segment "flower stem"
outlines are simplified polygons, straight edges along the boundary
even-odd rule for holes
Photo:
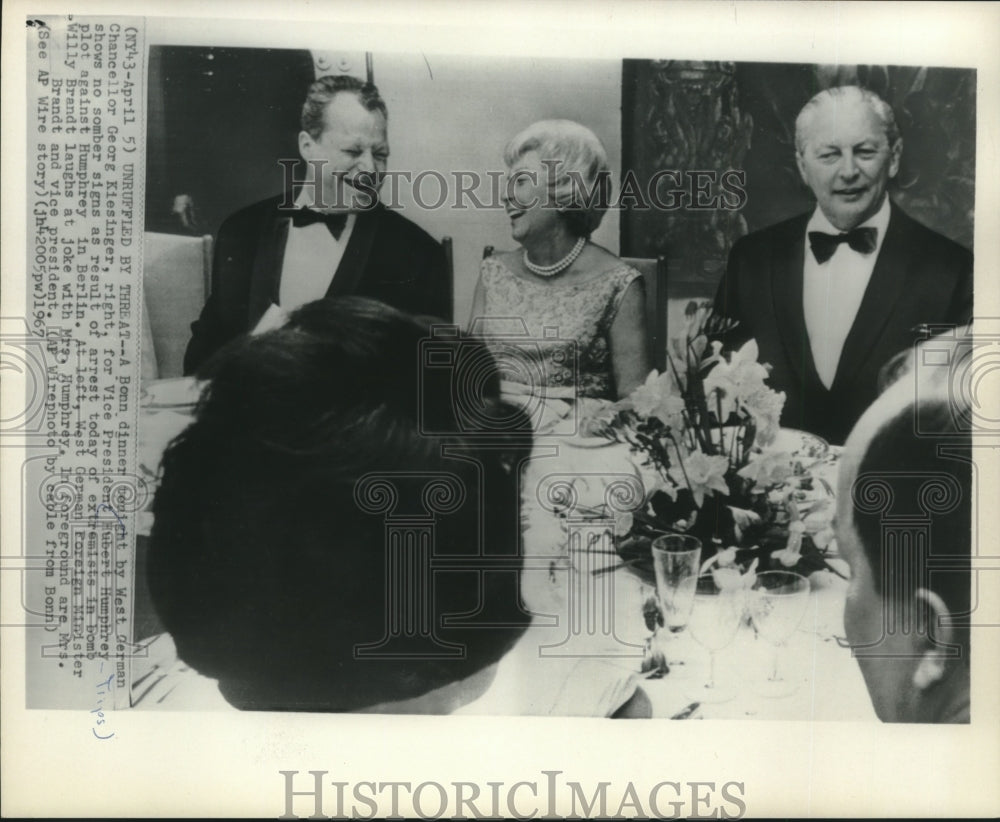
[[[688,488],[694,492],[688,477],[679,446],[676,440],[672,434],[670,434],[669,438],[673,443],[678,456],[678,462]]]
[[[690,447],[693,451],[697,446],[696,431],[696,427],[693,423],[690,415],[686,408],[681,413],[685,423],[685,433],[687,434]]]
[[[726,452],[724,437],[724,424],[722,410],[721,395],[717,389],[716,394],[717,415],[719,427],[720,441],[720,453],[724,455]]]
[[[678,385],[683,392],[684,389],[684,385],[681,380],[675,364],[672,357],[668,355],[668,359],[667,361],[673,373]]]

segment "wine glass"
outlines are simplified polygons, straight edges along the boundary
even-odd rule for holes
[[[726,647],[733,641],[743,617],[745,604],[745,592],[741,579],[731,580],[710,572],[699,576],[696,582],[689,623],[690,633],[697,642],[709,651],[710,663],[708,679],[699,687],[689,692],[692,698],[704,702],[723,702],[732,699],[737,693],[732,686],[720,685],[716,680],[716,659],[718,651]]]
[[[683,631],[687,625],[691,611],[701,558],[701,542],[693,536],[680,534],[666,534],[655,539],[652,543],[652,550],[658,595],[663,615],[664,625],[671,636],[675,636]],[[677,664],[675,660],[668,660],[668,665]]]
[[[758,635],[774,646],[773,661],[770,675],[766,681],[755,688],[764,696],[777,697],[787,697],[796,690],[798,684],[785,679],[781,674],[779,663],[788,639],[798,627],[806,611],[810,589],[809,579],[789,571],[767,571],[758,574],[748,596],[749,610],[753,624]]]

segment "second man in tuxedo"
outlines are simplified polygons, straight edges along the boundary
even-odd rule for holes
[[[972,316],[973,292],[972,253],[914,220],[888,199],[887,184],[898,172],[903,144],[890,106],[871,91],[847,85],[822,91],[806,104],[796,120],[796,159],[800,174],[817,199],[816,210],[741,238],[733,247],[715,302],[716,313],[738,322],[723,342],[733,348],[753,337],[758,342],[760,361],[772,365],[770,386],[787,394],[781,424],[810,431],[839,445],[878,392],[879,372],[889,359],[915,342],[923,325],[968,323]]]
[[[212,292],[198,320],[192,326],[193,335],[185,355],[185,373],[194,373],[223,343],[252,330],[274,306],[286,312],[317,299],[347,295],[370,296],[405,311],[449,320],[452,314],[450,285],[443,248],[418,226],[377,202],[377,192],[385,173],[389,153],[386,106],[375,87],[349,76],[323,77],[311,85],[303,109],[299,151],[307,169],[306,180],[290,203],[290,195],[268,199],[238,211],[223,223],[216,238],[212,278]]]

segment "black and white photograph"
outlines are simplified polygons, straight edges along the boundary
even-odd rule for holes
[[[5,115],[10,104],[11,28],[19,31],[18,87],[23,161],[3,166],[25,188],[5,195],[4,294],[0,350],[4,381],[4,774],[26,773],[10,740],[53,734],[30,758],[37,768],[111,769],[118,788],[90,786],[82,806],[22,782],[10,813],[468,818],[996,815],[998,645],[993,506],[1000,301],[997,286],[998,6],[945,4],[617,4],[388,4],[366,13],[345,4],[233,9],[4,10]]]
[[[976,71],[933,67],[839,66],[663,60],[545,61],[516,70],[507,60],[153,45],[149,58],[144,292],[152,346],[143,350],[145,404],[140,413],[141,469],[158,488],[151,525],[138,536],[135,641],[179,644],[181,669],[159,666],[135,701],[183,708],[186,687],[211,690],[196,673],[217,681],[224,705],[259,710],[431,710],[484,707],[510,714],[610,715],[622,710],[667,717],[691,708],[719,718],[861,719],[869,712],[842,619],[851,567],[834,530],[838,469],[847,436],[889,382],[892,357],[909,353],[931,326],[963,327],[972,321]],[[721,572],[740,582],[742,600],[730,626],[700,644],[701,584],[711,595]],[[887,705],[885,719],[969,721],[967,672],[948,673],[962,688],[939,705]],[[426,565],[412,581],[392,553],[398,517],[428,517]],[[392,430],[401,420],[367,421],[409,381],[402,407],[417,454],[403,461]],[[483,700],[506,683],[470,662],[472,637],[490,640],[481,662],[498,665],[515,643],[526,659],[497,668],[512,681],[507,697]],[[437,482],[464,498],[458,511],[402,509]],[[421,641],[455,693],[443,703],[420,674]],[[359,489],[373,482],[402,496],[393,509],[358,508]],[[568,678],[594,688],[599,703],[563,702]],[[438,403],[453,429],[428,431],[423,418]],[[954,538],[971,550],[968,507],[947,513],[967,529]],[[468,517],[449,546],[437,542],[449,519]],[[548,575],[553,603],[524,603]],[[496,103],[489,97],[503,77],[519,94]],[[354,189],[388,197],[348,208]],[[946,490],[972,487],[959,462]],[[775,631],[752,616],[786,609]],[[211,378],[229,359],[228,397]],[[417,678],[413,692],[372,683]],[[594,235],[614,207],[618,231]],[[477,462],[484,479],[462,473],[459,460]],[[500,476],[519,448],[519,476]],[[444,606],[450,582],[468,596]],[[490,353],[498,363],[495,379],[480,371]],[[207,384],[212,386],[200,412],[190,406]],[[407,330],[400,313],[429,317]],[[701,670],[716,655],[718,683]],[[495,461],[472,444],[486,436]],[[628,500],[604,499],[616,482]],[[532,621],[556,624],[521,636]],[[528,417],[519,437],[512,410]],[[353,694],[352,669],[368,702]],[[449,665],[446,647],[465,648]],[[234,146],[230,133],[256,136]],[[968,612],[967,596],[948,612]]]

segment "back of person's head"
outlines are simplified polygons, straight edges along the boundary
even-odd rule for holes
[[[530,451],[529,423],[499,402],[499,379],[481,342],[458,337],[455,351],[482,364],[476,384],[479,415],[463,413],[449,374],[422,368],[423,345],[431,333],[428,324],[372,300],[350,298],[304,305],[281,329],[239,340],[220,352],[206,370],[210,380],[193,422],[166,450],[150,545],[149,582],[154,604],[182,659],[202,674],[216,679],[230,703],[248,709],[338,711],[409,699],[468,677],[496,662],[527,627],[516,594],[519,558],[519,467]],[[494,562],[503,554],[503,594],[482,602],[482,555]],[[425,598],[426,613],[417,624],[395,625],[401,585],[405,596]],[[359,646],[376,646],[393,631],[411,644],[386,646],[384,655],[362,656]],[[454,624],[455,615],[480,611],[470,628]],[[506,434],[490,421],[504,420]]]
[[[939,595],[951,614],[968,614],[970,603],[970,572],[972,477],[970,437],[957,429],[952,408],[946,403],[926,402],[919,409],[923,430],[920,436],[914,436],[914,407],[907,408],[888,421],[873,439],[859,465],[855,487],[854,524],[880,589],[900,598],[912,596],[918,585],[924,585]],[[916,523],[927,523],[928,545],[888,545],[887,538],[898,537]],[[889,493],[885,506],[871,504],[873,494]],[[956,627],[955,638],[967,646],[968,630]],[[898,521],[900,533],[892,533]]]
[[[929,373],[914,366],[928,360],[926,348],[951,352],[947,362],[958,363],[963,347],[950,341],[931,340],[912,357],[895,362],[895,380],[859,421],[845,447],[838,492],[838,541],[851,566],[852,579],[845,616],[846,628],[880,718],[895,721],[956,721],[947,716],[967,706],[971,577],[973,472],[968,397],[956,389],[953,367]]]

